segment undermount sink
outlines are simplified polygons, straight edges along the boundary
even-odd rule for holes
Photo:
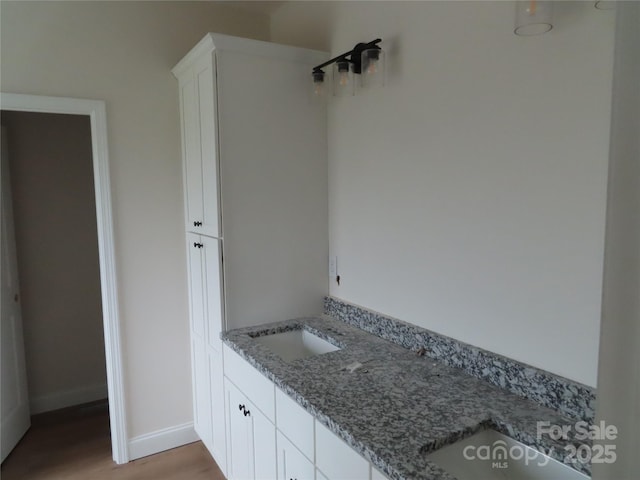
[[[494,430],[485,430],[448,446],[442,448],[428,455],[427,458],[460,480],[588,480],[588,476],[542,453],[537,450]]]
[[[341,349],[324,339],[304,329],[298,329],[289,331],[254,337],[255,341],[266,347],[286,361],[291,361],[299,359],[339,350]]]

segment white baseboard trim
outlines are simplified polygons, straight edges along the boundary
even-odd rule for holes
[[[129,459],[130,461],[147,456],[198,441],[199,439],[193,427],[193,422],[183,424],[159,430],[133,438],[129,440]]]
[[[101,384],[84,386],[64,391],[56,392],[36,397],[30,398],[30,414],[36,414],[90,402],[107,398],[108,394],[107,383]]]

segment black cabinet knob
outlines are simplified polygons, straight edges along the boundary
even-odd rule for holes
[[[245,409],[245,405],[239,404],[239,409],[240,411],[244,411]]]
[[[194,242],[194,247],[199,248],[203,248],[203,244],[202,243]]]
[[[193,222],[194,226],[199,227],[197,226],[202,226],[202,222],[200,221],[195,221]]]
[[[244,410],[244,412],[243,412],[245,417],[250,415],[250,411],[248,410]]]

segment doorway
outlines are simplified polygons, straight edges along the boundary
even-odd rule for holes
[[[92,181],[89,173],[89,182],[93,183],[95,203],[95,219],[94,232],[97,232],[97,239],[98,258],[99,292],[94,292],[101,302],[101,319],[103,334],[104,356],[106,363],[106,375],[109,406],[109,419],[111,435],[112,458],[117,463],[127,463],[128,457],[121,361],[120,336],[119,332],[113,237],[106,128],[106,116],[104,102],[90,100],[10,94],[0,94],[0,106],[3,112],[17,115],[23,112],[72,116],[84,123],[90,135],[90,148],[93,166]],[[75,392],[90,400],[92,395],[100,395],[100,385],[96,385],[83,392]],[[65,400],[58,398],[48,398],[49,404]]]

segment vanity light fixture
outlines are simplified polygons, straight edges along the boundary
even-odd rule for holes
[[[516,2],[516,13],[514,34],[521,36],[527,36],[543,34],[549,31],[553,28],[552,20],[553,2],[540,0],[522,0]]]
[[[323,98],[329,96],[325,67],[332,65],[333,96],[349,96],[355,94],[356,80],[360,78],[362,87],[382,86],[384,82],[384,52],[378,45],[383,39],[376,39],[367,43],[359,43],[351,50],[329,60],[313,68],[312,72],[313,86],[313,98]]]

